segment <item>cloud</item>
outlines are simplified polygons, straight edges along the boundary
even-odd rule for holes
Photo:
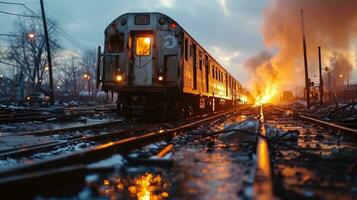
[[[231,51],[225,50],[222,48],[218,46],[211,46],[213,47],[209,48],[213,55],[212,56],[217,59],[219,63],[226,67],[231,66],[232,66],[233,60],[235,58],[239,56],[240,54],[240,52],[238,51]]]
[[[161,7],[172,8],[176,5],[175,4],[174,0],[159,0],[157,4],[158,7]]]
[[[230,13],[227,6],[227,0],[217,0],[221,7],[225,16],[227,17],[230,16]]]

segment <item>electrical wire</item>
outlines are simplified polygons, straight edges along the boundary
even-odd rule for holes
[[[0,10],[0,13],[10,15],[22,17],[37,18],[39,17],[31,15],[26,15],[14,13],[3,11]]]
[[[47,20],[47,22],[53,29],[55,31],[66,40],[70,43],[77,47],[78,48],[83,51],[87,51],[85,50],[88,49],[85,45],[80,44],[79,42],[74,39],[58,26],[51,22],[52,21]],[[33,11],[32,9],[28,8],[25,4],[21,3],[16,3],[10,2],[0,1],[0,4],[17,5],[22,6],[24,7],[36,17],[39,19],[42,17],[40,16]]]

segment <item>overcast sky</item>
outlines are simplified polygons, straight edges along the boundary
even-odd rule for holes
[[[263,10],[267,2],[266,0],[256,0],[252,1],[244,0],[44,0],[46,7],[46,14],[57,21],[64,31],[84,47],[89,48],[95,48],[99,45],[103,45],[103,32],[105,27],[112,21],[119,16],[127,12],[135,12],[152,11],[161,12],[173,18],[182,26],[222,64],[240,80],[244,83],[248,83],[249,76],[243,65],[245,59],[260,50],[264,49],[262,38],[260,30],[262,19]],[[0,13],[0,33],[8,33],[13,31],[13,24],[16,17]],[[37,12],[40,10],[39,0],[14,0],[10,2],[17,2],[24,3],[33,10]],[[22,7],[5,5],[0,4],[0,11],[4,11],[18,13],[22,13],[26,10]],[[72,51],[78,51],[77,47],[63,40],[64,47]]]

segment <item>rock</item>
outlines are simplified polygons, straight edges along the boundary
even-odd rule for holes
[[[320,141],[324,140],[325,136],[323,134],[319,133],[317,133],[315,137],[315,139]]]

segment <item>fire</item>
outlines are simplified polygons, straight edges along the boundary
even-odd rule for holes
[[[270,82],[263,88],[259,90],[263,90],[255,96],[255,105],[253,106],[259,106],[268,103],[272,103],[273,98],[278,94],[278,87],[276,83],[274,82]]]
[[[131,199],[144,200],[163,200],[168,199],[170,195],[166,190],[170,187],[170,183],[159,174],[146,173],[135,178],[124,179],[119,177],[114,177],[109,179],[105,179],[100,183],[101,187],[99,187],[99,193],[103,196],[109,197],[109,199],[117,199],[118,194],[128,195],[127,194],[131,196]],[[96,187],[97,184],[93,184],[92,186]]]
[[[138,177],[135,181],[135,185],[130,186],[128,189],[130,193],[136,196],[138,200],[162,200],[169,197],[169,195],[167,192],[155,193],[153,192],[159,188],[163,187],[163,182],[161,176],[159,175],[154,176],[153,174],[149,173],[145,173],[145,175]]]

